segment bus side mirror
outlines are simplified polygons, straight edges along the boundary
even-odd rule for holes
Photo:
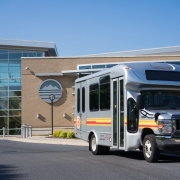
[[[144,109],[144,101],[142,95],[138,95],[136,101],[136,105],[137,109]]]

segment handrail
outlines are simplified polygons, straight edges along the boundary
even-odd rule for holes
[[[20,127],[22,128],[8,128],[2,127],[4,128],[0,129],[0,131],[3,131],[3,137],[8,136],[10,136],[5,134],[6,131],[17,130],[21,130],[21,135],[20,136],[24,137],[22,138],[32,137],[32,126],[25,124]]]
[[[5,128],[5,130],[20,130],[22,128]],[[0,129],[0,130],[4,130],[2,129],[4,128]]]

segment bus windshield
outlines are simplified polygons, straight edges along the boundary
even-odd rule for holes
[[[146,91],[141,91],[142,96],[143,96],[145,107],[145,109],[150,110],[167,110],[180,109],[180,91],[172,90],[144,90]]]

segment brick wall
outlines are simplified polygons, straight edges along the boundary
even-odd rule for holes
[[[22,58],[22,124],[29,124],[37,128],[42,128],[51,127],[51,105],[43,101],[39,96],[39,87],[44,80],[49,79],[53,79],[57,80],[61,84],[63,89],[63,93],[61,99],[54,104],[54,127],[73,127],[73,119],[74,119],[73,115],[74,109],[71,107],[74,106],[74,96],[71,94],[75,91],[72,87],[77,76],[49,76],[39,77],[34,75],[37,73],[60,73],[64,70],[76,70],[78,64],[104,63],[130,61],[139,61],[162,60],[179,60],[180,56],[146,56],[142,57],[131,57],[109,58],[98,57],[96,58]],[[67,113],[65,117],[63,117],[63,113]],[[39,118],[37,118],[37,114],[40,114]],[[26,68],[27,67],[30,69],[26,70]]]

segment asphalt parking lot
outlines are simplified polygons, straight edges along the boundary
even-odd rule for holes
[[[94,156],[88,149],[87,142],[79,142],[78,146],[78,140],[74,140],[77,144],[67,144],[58,143],[60,144],[50,143],[41,143],[47,140],[42,138],[41,136],[37,142],[27,142],[28,139],[25,140],[21,139],[17,140],[0,138],[0,179],[34,179],[32,180],[41,179],[45,180],[56,179],[64,180],[66,179],[89,180],[96,179],[100,180],[113,179],[158,179],[179,179],[180,173],[180,159],[179,155],[168,155],[162,154],[158,163],[147,163],[140,151],[134,151],[128,152],[112,150],[110,151],[109,155]],[[52,141],[49,138],[48,141]],[[58,142],[58,139],[54,140]],[[86,143],[85,145],[80,143]]]

